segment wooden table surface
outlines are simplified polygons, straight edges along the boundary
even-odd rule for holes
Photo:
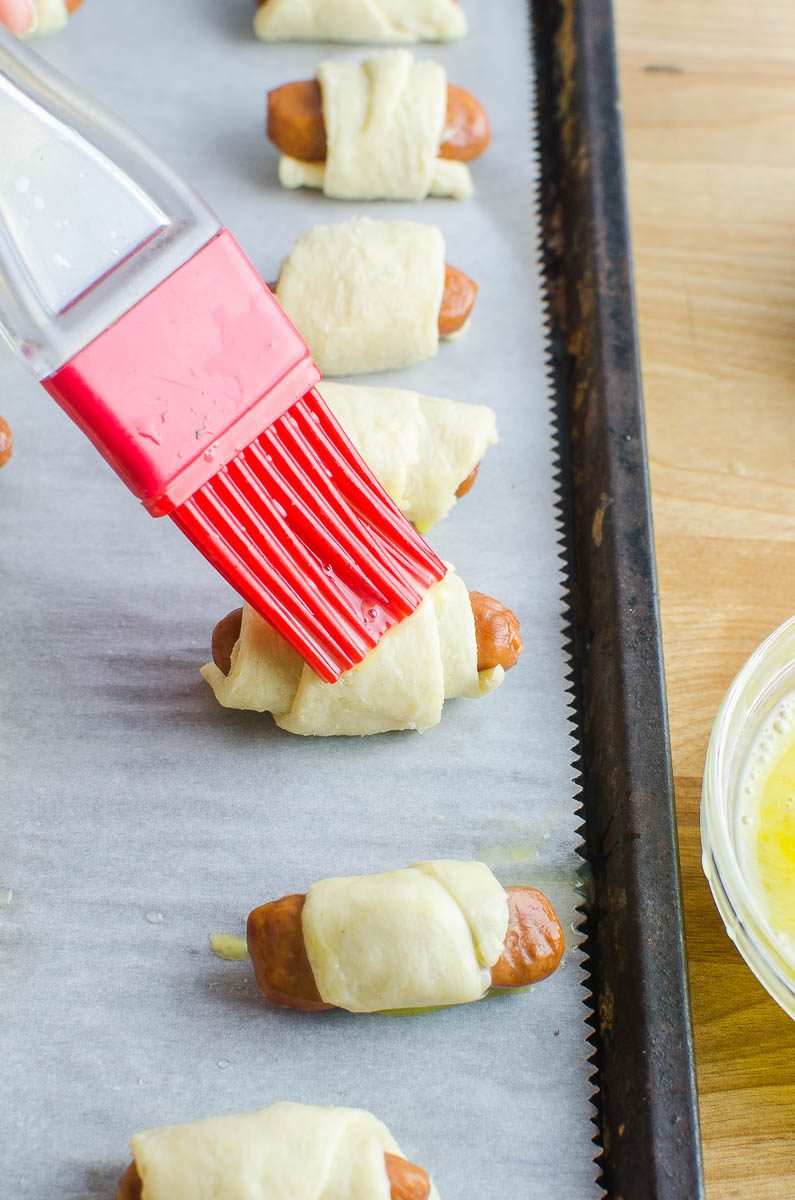
[[[708,1200],[793,1200],[795,1196],[795,1025],[766,995],[725,934],[700,867],[699,812],[701,773],[712,720],[729,681],[758,642],[795,611],[795,2],[784,0],[615,0],[655,526],[683,876],[686,924]]]

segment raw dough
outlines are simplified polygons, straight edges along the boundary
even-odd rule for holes
[[[58,32],[66,26],[69,15],[65,0],[34,0],[38,21],[36,28],[26,36],[37,36]]]
[[[132,1138],[130,1143],[146,1200],[277,1200],[390,1200],[391,1189],[384,1161],[384,1152],[404,1157],[386,1127],[371,1114],[358,1109],[311,1106],[285,1102],[251,1113],[215,1118],[148,1131]],[[433,1186],[429,1197],[439,1200]]]
[[[466,16],[456,0],[269,0],[258,8],[254,20],[254,30],[257,36],[266,41],[310,40],[373,43],[404,43],[420,41],[449,41],[463,36],[467,30]]]
[[[464,163],[437,158],[433,162],[428,186],[422,194],[441,198],[466,199],[471,195],[474,189],[470,171]],[[304,187],[325,190],[326,178],[326,163],[304,162],[283,154],[279,162],[278,175],[280,183],[286,188],[293,189]],[[384,194],[377,197],[361,195],[355,198],[362,199],[386,198],[398,199],[402,197]],[[423,198],[411,196],[406,199]]]
[[[363,735],[403,729],[425,730],[439,722],[445,698],[476,697],[497,689],[505,677],[501,666],[478,673],[474,622],[467,588],[451,567],[444,578],[432,587],[416,611],[387,632],[367,658],[332,684],[322,681],[254,610],[245,605],[240,637],[233,650],[230,673],[226,677],[212,661],[201,670],[221,706],[272,713],[276,724],[289,732],[305,735]]]
[[[485,863],[440,860],[377,875],[327,879],[310,887],[302,915],[302,927],[309,960],[322,1000],[355,1013],[459,1004],[481,999],[490,985],[491,969],[502,953],[509,920],[507,895]]]
[[[407,221],[382,222],[360,217],[338,224],[318,226],[298,239],[282,268],[276,292],[277,299],[305,339],[323,375],[341,376],[399,368],[435,355],[439,346],[438,319],[444,290],[445,246],[441,232],[435,227]]]
[[[420,531],[426,532],[456,504],[456,490],[482,459],[488,447],[498,440],[495,414],[489,407],[425,395],[407,390],[347,384],[323,380],[319,390],[361,454],[391,497]]]
[[[330,198],[372,200],[377,199],[420,200],[430,194],[464,199],[473,192],[470,170],[461,162],[441,163],[438,154],[446,123],[447,83],[444,68],[430,61],[416,62],[408,50],[392,50],[359,63],[322,62],[316,74],[321,87],[328,149],[325,163],[305,163],[285,155],[280,161],[279,178],[285,187],[320,187]]]

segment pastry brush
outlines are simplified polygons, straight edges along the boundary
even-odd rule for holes
[[[316,391],[319,374],[309,350],[233,237],[184,181],[134,132],[0,30],[0,331],[17,354],[154,516],[168,515],[221,574],[295,649],[324,680],[332,681],[363,658],[388,628],[415,609],[429,586],[444,575],[444,566],[378,484]]]

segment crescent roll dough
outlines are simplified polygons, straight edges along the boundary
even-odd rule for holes
[[[420,531],[426,532],[449,512],[456,502],[456,491],[482,459],[488,447],[498,440],[495,414],[490,408],[426,395],[407,390],[346,384],[323,380],[318,387],[322,395],[365,460],[391,497]]]
[[[269,0],[259,7],[254,19],[254,30],[257,36],[266,41],[310,40],[373,43],[404,43],[420,41],[449,41],[463,36],[468,28],[466,18],[457,0]]]
[[[186,1124],[159,1128],[133,1136],[130,1143],[146,1200],[284,1200],[390,1200],[391,1190],[384,1159],[385,1152],[404,1157],[386,1127],[371,1114],[357,1109],[313,1106],[283,1102],[253,1113],[218,1117]],[[429,1200],[439,1200],[436,1188],[431,1187]]]
[[[65,0],[34,0],[38,23],[28,36],[38,36],[58,32],[66,26],[69,14]]]
[[[284,187],[320,187],[329,198],[372,200],[420,200],[429,195],[466,199],[473,191],[471,174],[465,163],[440,160],[438,153],[445,127],[447,104],[447,81],[444,68],[430,61],[415,62],[409,50],[393,50],[359,63],[322,62],[316,74],[321,88],[328,150],[325,163],[307,163],[286,155],[280,159],[279,178]]]
[[[426,730],[440,721],[445,698],[480,696],[496,689],[505,677],[501,666],[478,672],[475,629],[468,590],[451,567],[444,578],[431,588],[416,611],[388,631],[367,657],[333,684],[322,681],[268,623],[246,604],[244,608],[240,636],[233,650],[228,677],[211,661],[201,671],[222,706],[271,713],[277,725],[289,732],[304,735],[363,735],[403,729]]]
[[[305,339],[323,375],[340,376],[400,368],[435,355],[439,347],[438,318],[444,289],[445,247],[441,232],[435,227],[407,221],[382,222],[360,217],[339,224],[316,227],[296,241],[282,268],[276,292],[277,299]]]
[[[491,968],[502,953],[509,920],[508,900],[504,890],[485,863],[450,860],[419,862],[405,869],[375,875],[326,879],[310,887],[302,914],[304,943],[318,990],[324,1002],[358,1013],[456,1004],[479,1000],[490,986]]]

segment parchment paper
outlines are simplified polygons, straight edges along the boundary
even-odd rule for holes
[[[250,0],[88,0],[66,32],[37,46],[51,60],[134,124],[192,180],[238,237],[266,279],[274,278],[295,236],[316,223],[355,215],[406,216],[442,226],[451,262],[481,281],[470,333],[424,364],[380,380],[495,406],[503,441],[487,454],[475,489],[431,537],[469,584],[511,603],[521,617],[528,650],[501,690],[489,699],[449,703],[441,725],[429,732],[350,740],[303,740],[280,733],[267,718],[222,711],[199,676],[214,623],[236,599],[168,521],[152,522],[76,429],[0,347],[0,409],[13,425],[17,452],[0,477],[0,785],[2,816],[0,875],[0,1196],[5,1200],[110,1200],[127,1158],[126,1139],[139,1128],[262,1106],[279,1099],[364,1106],[387,1122],[407,1154],[430,1167],[444,1200],[584,1200],[597,1195],[582,966],[574,924],[580,862],[551,432],[536,251],[530,41],[524,0],[466,4],[472,31],[460,44],[416,50],[445,63],[449,79],[477,93],[492,117],[495,141],[485,158],[473,164],[477,195],[467,203],[348,205],[277,187],[277,153],[263,140],[264,91],[284,81],[310,77],[320,56],[358,57],[362,49],[262,45],[252,38]],[[210,931],[241,932],[249,908],[326,875],[386,869],[431,856],[482,857],[505,883],[533,882],[549,893],[568,934],[563,968],[529,993],[417,1017],[304,1016],[271,1008],[257,995],[249,965],[222,963],[208,949]]]

